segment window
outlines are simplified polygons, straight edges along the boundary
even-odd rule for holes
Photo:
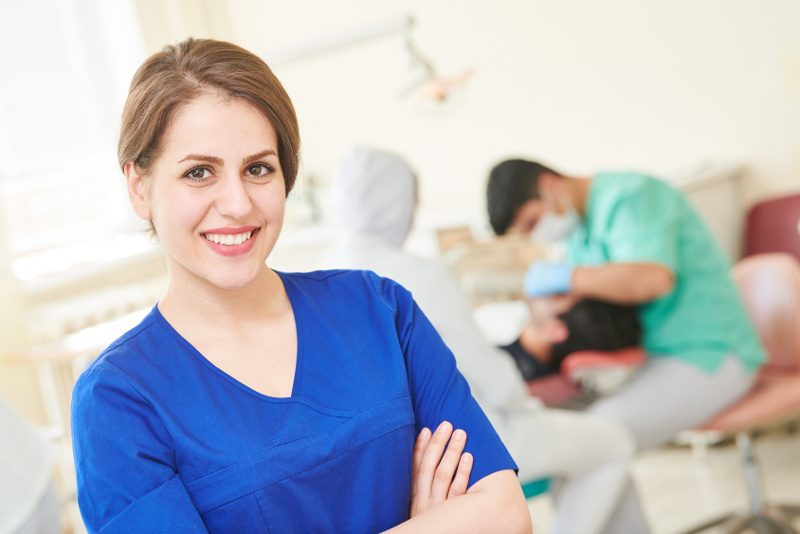
[[[96,249],[120,233],[135,231],[136,226],[124,195],[123,180],[115,158],[115,147],[119,115],[130,78],[144,56],[134,6],[127,0],[11,0],[0,3],[0,18],[6,22],[0,37],[0,230],[6,233],[6,241],[16,276],[26,279],[84,261],[96,260]]]

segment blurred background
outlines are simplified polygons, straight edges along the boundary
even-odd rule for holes
[[[230,40],[261,55],[281,79],[297,108],[303,145],[301,175],[289,201],[286,229],[269,264],[282,270],[311,269],[336,241],[337,229],[330,215],[327,189],[342,154],[359,142],[401,153],[415,166],[420,182],[420,209],[408,247],[421,255],[438,255],[437,230],[468,226],[475,235],[487,235],[485,184],[489,168],[504,158],[518,156],[539,159],[567,174],[581,176],[601,170],[638,169],[673,181],[690,195],[732,259],[738,258],[743,213],[754,202],[800,189],[800,3],[790,0],[499,0],[490,3],[471,0],[292,0],[2,0],[0,8],[0,242],[0,394],[33,421],[65,439],[65,401],[76,359],[88,358],[130,314],[154,305],[164,287],[164,262],[128,206],[116,155],[119,116],[132,73],[149,54],[189,36]]]

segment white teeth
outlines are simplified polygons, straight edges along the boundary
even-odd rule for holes
[[[216,244],[231,245],[238,245],[250,239],[252,235],[252,231],[239,234],[203,234],[204,238]]]

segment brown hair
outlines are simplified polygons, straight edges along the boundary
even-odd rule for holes
[[[230,98],[244,99],[264,114],[276,131],[278,142],[278,154],[284,178],[287,196],[295,183],[299,162],[299,129],[294,108],[286,91],[265,62],[254,54],[234,44],[217,40],[189,38],[183,42],[165,47],[162,51],[152,55],[142,64],[133,77],[122,114],[118,152],[119,165],[124,169],[125,164],[132,161],[146,174],[161,150],[162,139],[176,111],[204,92],[216,91]]]
[[[563,176],[552,169],[537,162],[520,159],[510,159],[500,163],[491,170],[487,187],[487,206],[490,223],[496,235],[502,235],[506,233],[511,225],[517,212],[528,200],[540,198],[538,186],[539,178],[544,172],[558,176]]]

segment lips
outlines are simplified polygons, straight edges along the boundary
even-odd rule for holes
[[[209,241],[216,244],[220,244],[228,246],[235,245],[239,245],[245,241],[249,240],[252,236],[252,232],[245,232],[247,233],[231,234],[217,234],[207,233],[202,235]]]
[[[229,227],[209,230],[201,233],[206,243],[212,250],[221,255],[226,256],[235,256],[247,253],[253,248],[256,237],[259,231],[259,227],[252,226],[231,228]]]

